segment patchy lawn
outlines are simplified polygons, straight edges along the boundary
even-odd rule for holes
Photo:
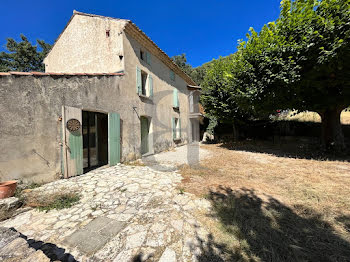
[[[212,244],[214,248],[219,249],[224,252],[227,261],[261,261],[350,261],[350,163],[346,161],[333,161],[283,157],[283,151],[275,154],[260,153],[265,148],[260,145],[255,151],[254,145],[236,144],[227,147],[218,144],[202,146],[212,152],[212,157],[202,162],[198,167],[185,167],[180,171],[184,177],[181,187],[186,191],[211,200],[212,208],[211,214],[201,214],[201,219],[211,230],[213,234]]]

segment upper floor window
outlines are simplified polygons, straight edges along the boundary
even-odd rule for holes
[[[137,93],[139,96],[143,96],[151,98],[153,97],[153,78],[151,75],[137,67],[136,70],[136,81]]]
[[[170,70],[170,79],[174,81],[175,81],[175,75],[174,71]]]
[[[151,54],[148,52],[141,49],[140,50],[140,59],[146,62],[146,63],[150,65],[151,63]]]
[[[145,52],[142,50],[140,50],[140,56],[141,60],[145,60],[144,61],[146,60],[145,56]]]

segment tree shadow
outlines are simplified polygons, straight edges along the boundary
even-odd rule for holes
[[[61,248],[52,243],[46,243],[42,241],[38,241],[33,239],[31,239],[19,232],[14,228],[10,228],[10,229],[13,233],[18,235],[18,237],[22,238],[27,241],[29,247],[33,248],[36,250],[41,250],[45,255],[47,257],[52,261],[70,262],[74,262],[78,261],[74,258],[74,256],[69,253],[66,253],[64,248]]]
[[[323,161],[325,160],[342,161],[350,162],[350,152],[343,152],[341,155],[332,153],[328,153],[323,150],[319,142],[302,141],[304,140],[300,140],[284,141],[280,141],[256,140],[249,140],[234,142],[226,142],[221,145],[221,147],[231,150],[238,150],[251,152],[258,153],[266,153],[274,155],[279,157],[283,157],[303,159],[311,159]],[[350,145],[347,146],[350,148]]]
[[[211,236],[208,242],[201,245],[202,254],[198,256],[199,261],[235,261],[239,260],[258,261],[350,261],[350,243],[339,235],[335,233],[336,231],[330,223],[322,219],[322,215],[317,213],[311,208],[303,206],[293,206],[293,210],[272,197],[267,196],[263,196],[264,200],[258,196],[253,190],[242,188],[244,189],[234,191],[226,187],[220,187],[219,189],[210,192],[209,199],[212,204],[212,216],[218,220],[225,232],[234,237],[239,243],[239,249],[231,250],[225,245],[220,246]],[[210,260],[210,255],[218,253],[213,249],[217,249],[226,254],[227,259]],[[339,218],[344,223],[349,223],[349,217],[343,217]]]

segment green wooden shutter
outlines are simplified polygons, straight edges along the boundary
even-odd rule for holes
[[[175,108],[179,107],[178,92],[179,91],[175,88],[174,87],[173,94],[173,107],[175,107]]]
[[[69,131],[66,125],[69,119],[77,119],[82,124],[82,109],[78,108],[66,106],[62,106],[62,113],[63,119],[62,123],[64,148],[63,152],[64,164],[63,170],[66,178],[77,175],[83,174],[83,144],[82,127],[75,131]]]
[[[76,173],[73,175],[79,175],[83,174],[83,139],[81,131],[75,131],[70,133],[69,138],[70,160],[75,162],[75,169]]]
[[[146,60],[147,64],[149,64],[150,66],[151,62],[151,56],[149,52],[146,52]]]
[[[108,141],[109,141],[108,145],[109,161],[109,166],[113,166],[120,162],[120,115],[117,113],[111,112],[113,113],[109,113],[108,118]]]
[[[149,97],[153,98],[153,79],[151,75],[149,75]]]
[[[139,67],[136,67],[136,86],[137,94],[141,94],[142,90],[142,86],[141,71]]]
[[[176,139],[176,130],[175,117],[172,117],[172,133],[173,139]]]

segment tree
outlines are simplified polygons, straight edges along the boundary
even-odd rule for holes
[[[207,70],[210,68],[214,60],[211,61],[203,64],[203,65],[193,68],[187,61],[186,54],[182,53],[184,54],[174,56],[170,58],[189,76],[200,86],[202,83],[206,75]]]
[[[209,78],[205,80],[205,96],[215,95],[220,102],[216,102],[217,109],[213,112],[227,111],[226,105],[229,98],[237,104],[241,111],[248,110],[257,115],[271,112],[277,109],[295,109],[301,111],[307,110],[319,112],[322,120],[322,140],[328,149],[342,150],[345,146],[340,121],[340,112],[350,104],[350,66],[348,62],[350,55],[350,2],[346,0],[298,0],[292,1],[286,0],[281,2],[281,10],[279,18],[274,22],[264,26],[258,34],[251,28],[246,41],[239,44],[235,60],[226,61],[237,65],[229,67],[225,74],[232,76],[230,80],[230,89],[224,91],[226,95],[211,93],[217,86],[210,86]],[[210,100],[204,97],[203,99],[205,108],[212,106]],[[207,78],[212,77],[208,73]],[[230,110],[235,111],[236,107]]]
[[[186,54],[184,52],[183,54],[174,56],[172,57],[171,58],[175,64],[177,64],[188,76],[192,76],[191,75],[193,69],[192,66],[188,63],[187,62]]]
[[[37,40],[37,45],[32,45],[25,36],[22,34],[20,35],[22,41],[17,42],[12,38],[8,38],[7,41],[6,48],[9,52],[0,52],[0,71],[4,72],[11,71],[21,71],[25,72],[32,71],[45,71],[43,60],[51,48],[51,45],[47,43],[42,40]],[[38,49],[38,45],[41,50],[40,52]]]

